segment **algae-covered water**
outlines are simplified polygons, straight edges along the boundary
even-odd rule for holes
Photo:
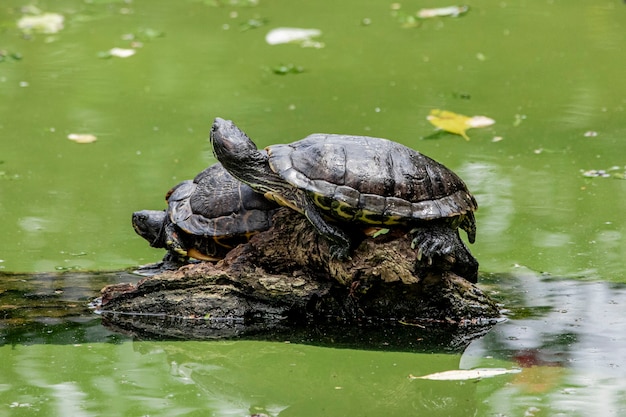
[[[626,5],[619,1],[474,1],[462,15],[415,19],[418,9],[451,6],[448,2],[194,0],[42,0],[34,2],[4,0],[0,6],[0,269],[7,274],[0,283],[0,415],[293,415],[622,415],[624,408],[624,283],[626,184],[626,81],[625,77]],[[129,217],[134,210],[164,208],[165,191],[215,162],[207,140],[211,121],[217,116],[233,120],[261,146],[296,140],[314,132],[345,133],[391,138],[437,159],[461,175],[479,202],[477,242],[470,248],[481,264],[481,284],[510,310],[509,319],[459,353],[433,349],[378,350],[356,345],[341,350],[331,344],[266,341],[165,342],[140,341],[105,330],[85,306],[103,285],[133,277],[80,272],[121,270],[159,260],[164,254],[134,234]],[[495,119],[493,126],[468,130],[469,142],[458,135],[439,132],[425,119],[434,108]],[[521,367],[523,372],[475,381],[410,380],[406,377],[460,368]],[[307,44],[268,44],[265,35],[280,26],[320,30]],[[49,33],[17,27],[22,18],[53,14]],[[71,271],[69,275],[14,275]],[[78,143],[67,136],[88,139],[93,143]]]

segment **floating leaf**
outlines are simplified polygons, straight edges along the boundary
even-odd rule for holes
[[[42,14],[29,16],[22,16],[17,23],[17,27],[25,33],[29,34],[32,33],[53,34],[58,32],[63,29],[64,17],[63,15],[55,13],[46,13]]]
[[[84,144],[95,142],[97,139],[96,135],[90,134],[79,134],[73,133],[68,135],[68,139],[69,139],[77,143]]]
[[[471,370],[456,370],[440,372],[418,377],[409,374],[409,379],[413,380],[414,379],[439,380],[454,381],[478,379],[495,377],[500,375],[520,373],[521,369],[490,368],[489,368],[479,368]]]
[[[626,167],[614,166],[607,169],[600,169],[582,170],[580,171],[583,176],[591,178],[596,177],[608,178],[610,177],[618,179],[626,179]]]
[[[165,36],[164,32],[156,29],[148,28],[139,28],[136,32],[130,33],[126,33],[122,35],[122,39],[124,40],[136,42],[143,41],[150,41]]]
[[[495,124],[494,120],[485,116],[476,116],[470,117],[445,110],[433,109],[427,117],[427,120],[436,127],[450,133],[458,134],[469,141],[466,131],[471,128],[485,127]]]
[[[165,35],[164,32],[156,29],[150,28],[142,28],[137,31],[136,37],[143,40],[150,40],[162,37]]]
[[[513,123],[513,126],[517,127],[518,126],[528,117],[525,115],[516,114],[515,117],[515,119]]]
[[[448,111],[436,109],[433,109],[427,117],[427,120],[432,124],[438,128],[448,132],[460,135],[464,138],[469,141],[469,137],[466,135],[466,131],[469,127],[467,123],[469,117]]]
[[[0,62],[12,62],[19,61],[23,58],[21,54],[17,52],[9,52],[5,50],[0,50]]]
[[[418,27],[420,24],[419,19],[418,19],[414,16],[412,14],[408,14],[401,11],[395,11],[393,14],[401,25],[401,27],[406,28],[411,28]]]
[[[252,18],[240,24],[240,31],[245,31],[258,28],[263,26],[267,24],[267,19],[259,18]]]
[[[108,51],[108,52],[110,56],[122,58],[126,58],[132,56],[136,53],[135,49],[114,48],[113,48]]]
[[[112,57],[125,58],[132,56],[136,53],[136,49],[132,49],[118,48],[117,47],[109,50],[105,51],[98,52],[97,56],[100,58],[107,59]]]
[[[293,74],[298,74],[304,72],[304,68],[300,66],[297,66],[293,64],[289,64],[285,65],[282,64],[271,69],[276,74],[280,75]]]
[[[438,17],[458,17],[466,13],[469,9],[469,7],[465,5],[459,6],[452,6],[437,8],[428,8],[422,9],[417,12],[417,17],[422,19]]]
[[[266,42],[270,45],[275,45],[289,43],[298,43],[304,46],[308,46],[313,42],[311,38],[317,37],[321,35],[321,30],[317,29],[289,28],[285,26],[280,28],[272,29],[265,37]]]

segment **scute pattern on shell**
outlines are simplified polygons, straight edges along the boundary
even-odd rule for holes
[[[289,183],[314,195],[345,204],[354,210],[354,220],[363,220],[364,212],[380,215],[382,225],[387,218],[398,217],[400,222],[408,222],[412,220],[430,220],[467,214],[477,209],[477,203],[462,180],[445,166],[406,146],[384,139],[358,136],[323,134],[313,134],[299,141],[283,145],[271,145],[268,149],[270,168]]]
[[[256,193],[248,186],[240,182],[233,177],[218,163],[211,166],[200,173],[192,180],[183,181],[168,193],[168,213],[172,222],[186,232],[192,235],[219,238],[245,234],[268,229],[271,224],[271,218],[275,205]]]

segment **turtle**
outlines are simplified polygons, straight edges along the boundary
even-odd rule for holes
[[[168,249],[160,269],[174,269],[187,262],[190,257],[201,260],[216,261],[223,258],[233,247],[248,241],[250,237],[270,228],[274,211],[280,206],[255,192],[247,185],[236,180],[219,162],[202,171],[192,180],[183,181],[171,189],[166,195],[167,210],[143,210],[132,213],[132,225],[137,234],[149,241],[152,247]]]
[[[210,139],[215,156],[232,175],[269,199],[304,214],[317,231],[329,241],[331,258],[349,259],[352,241],[342,224],[359,224],[363,226],[396,227],[408,228],[413,238],[412,247],[417,249],[417,258],[426,266],[436,264],[459,272],[474,283],[477,278],[478,263],[460,238],[458,231],[459,227],[465,231],[470,243],[475,243],[476,225],[474,213],[478,207],[476,200],[460,177],[442,164],[411,148],[387,139],[363,136],[316,133],[289,144],[273,144],[260,151],[252,140],[232,122],[218,117],[211,126]]]

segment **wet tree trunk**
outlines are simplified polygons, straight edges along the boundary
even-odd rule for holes
[[[205,262],[187,265],[178,270],[144,279],[135,285],[113,285],[102,290],[102,310],[106,324],[116,327],[153,334],[190,338],[223,337],[253,332],[269,328],[315,322],[337,323],[390,322],[410,324],[439,323],[465,325],[499,317],[500,313],[495,303],[475,285],[448,271],[432,271],[420,277],[416,273],[416,254],[407,235],[384,236],[380,238],[365,238],[354,251],[351,259],[343,262],[330,259],[327,242],[319,236],[305,218],[284,208],[276,214],[272,229],[255,236],[246,244],[233,249],[225,259],[216,264]]]

